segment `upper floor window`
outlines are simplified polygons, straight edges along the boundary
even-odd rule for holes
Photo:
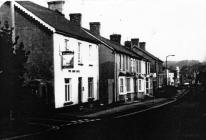
[[[126,70],[129,70],[129,58],[130,57],[126,56]]]
[[[93,56],[92,55],[92,45],[89,45],[89,57]]]
[[[124,55],[121,55],[120,53],[120,69],[124,71],[125,69],[125,64]]]
[[[125,71],[125,68],[126,64],[125,66],[126,60],[126,56],[123,55],[123,71]]]
[[[77,50],[78,58],[78,65],[84,64],[82,62],[81,46],[81,43],[79,41],[78,44],[78,52]]]
[[[137,60],[137,72],[140,73],[141,73],[141,60]]]
[[[92,66],[95,60],[94,61],[95,57],[94,59],[94,54],[93,50],[94,52],[93,48],[94,49],[92,45],[89,45],[88,60],[89,58],[89,66]]]
[[[65,39],[65,50],[67,51],[71,51],[71,49],[69,45],[69,40],[67,39]]]
[[[131,72],[134,72],[134,68],[133,59],[131,57]]]
[[[121,55],[119,55],[119,65],[120,71],[122,69],[122,65],[121,64],[122,60],[121,59]]]
[[[149,74],[150,72],[150,63],[148,61],[146,64],[146,74]]]

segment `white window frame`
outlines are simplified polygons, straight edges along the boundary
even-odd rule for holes
[[[88,56],[89,54],[88,58],[90,67],[91,66],[92,66],[94,62],[93,59],[94,59],[93,56],[94,58],[93,53],[93,47],[90,43],[88,50],[89,48]]]
[[[130,57],[126,56],[126,70],[129,71],[129,58]]]
[[[123,70],[123,55],[119,54],[120,58],[120,70]]]
[[[123,77],[119,77],[119,93],[122,93],[123,95],[124,91],[124,78]],[[122,82],[121,83],[121,81],[122,81]]]
[[[141,67],[142,68],[141,64],[141,60],[139,60],[139,73],[142,73]]]
[[[138,90],[141,91],[142,91],[142,80],[140,78],[138,81]]]
[[[88,93],[88,98],[94,98],[94,78],[92,77],[88,77]],[[93,80],[89,81],[91,78]],[[90,88],[91,85],[91,90]],[[91,92],[90,93],[90,91],[91,91]]]
[[[65,50],[68,51],[72,51],[69,47],[69,40],[67,39],[65,39]]]
[[[126,88],[127,92],[131,92],[131,78],[126,78],[126,83],[125,81],[126,85]],[[128,83],[129,83],[129,84],[128,85]]]
[[[82,65],[83,64],[82,60],[84,59],[82,59],[81,48],[81,44],[83,43],[79,42],[78,43],[78,48],[77,52],[78,58],[78,65]]]
[[[127,56],[123,55],[123,71],[127,70],[126,69],[126,57]]]
[[[71,78],[65,78],[65,102],[70,102],[71,100]],[[66,82],[67,79],[69,82]]]

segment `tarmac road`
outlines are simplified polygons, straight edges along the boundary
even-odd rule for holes
[[[174,103],[164,106],[136,114],[118,118],[110,118],[101,120],[91,121],[87,123],[76,123],[76,125],[66,126],[61,128],[57,131],[50,132],[37,138],[39,139],[54,139],[85,140],[124,140],[146,140],[150,139],[155,140],[157,139],[162,140],[206,140],[206,120],[205,99],[205,92],[201,91],[198,89],[192,89],[186,96]],[[35,137],[32,138],[35,139]]]
[[[137,112],[137,113],[132,112],[128,115],[122,114],[112,117],[104,118],[86,118],[78,119],[73,121],[57,120],[57,118],[54,120],[50,120],[46,123],[45,120],[42,120],[42,124],[44,123],[48,124],[50,123],[54,126],[52,130],[38,135],[26,137],[23,139],[53,139],[86,140],[114,140],[118,139],[123,140],[146,140],[150,139],[154,140],[158,139],[163,140],[206,140],[206,112],[205,105],[206,95],[205,91],[201,91],[200,88],[193,88],[189,93],[177,101],[171,103],[163,106],[155,107],[152,109]],[[37,122],[41,122],[39,119]],[[54,127],[59,126],[61,127]]]

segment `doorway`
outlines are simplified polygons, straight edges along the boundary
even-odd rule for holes
[[[78,80],[78,103],[81,104],[82,102],[82,77],[79,77]]]

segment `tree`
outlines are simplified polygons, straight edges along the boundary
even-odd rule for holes
[[[27,61],[29,53],[24,50],[24,45],[22,41],[19,45],[18,43],[18,39],[19,39],[18,35],[13,43],[12,38],[13,28],[9,27],[8,21],[5,21],[4,25],[0,30],[0,86],[1,84],[0,91],[0,97],[1,101],[0,101],[3,112],[8,112],[8,110],[18,110],[19,104],[18,106],[19,100],[18,101],[20,94],[21,94],[23,81],[24,81],[23,76],[25,72],[25,70],[24,66]]]

